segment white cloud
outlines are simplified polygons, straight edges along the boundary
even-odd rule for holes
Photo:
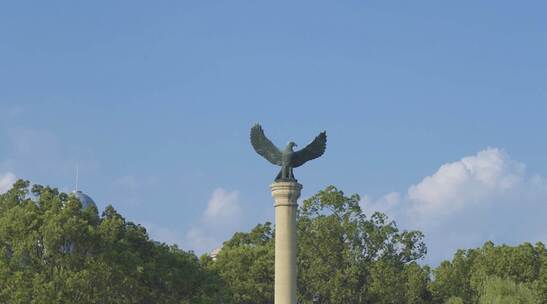
[[[8,173],[0,174],[0,193],[3,193],[9,190],[16,181],[17,180],[16,176],[12,173],[10,172],[6,172]]]
[[[392,214],[399,206],[400,200],[401,202],[401,197],[400,193],[396,192],[391,192],[375,200],[366,195],[363,198],[361,204],[365,213],[366,214],[370,214],[375,211],[379,211],[388,214]]]
[[[239,199],[239,191],[227,191],[221,188],[214,190],[214,191],[210,200],[209,200],[207,208],[204,214],[204,218],[206,222],[213,223],[218,221],[222,222],[231,221],[236,221],[240,219],[241,209]]]
[[[188,229],[186,233],[154,223],[146,222],[143,224],[147,229],[151,238],[163,242],[170,244],[176,244],[184,250],[193,250],[198,255],[209,252],[222,245],[222,242],[230,238],[234,232],[238,231],[241,227],[242,210],[239,192],[238,190],[229,191],[222,188],[218,188],[213,191],[205,209],[200,217],[193,226]],[[133,179],[124,179],[131,186]]]
[[[411,186],[408,190],[408,199],[414,203],[414,211],[423,216],[441,215],[477,204],[482,204],[486,201],[503,197],[520,185],[525,177],[525,166],[510,159],[506,153],[494,148],[488,148],[473,156],[465,157],[458,161],[442,165],[435,174],[424,178],[419,184]]]
[[[365,211],[370,212],[374,210],[385,212],[403,228],[420,230],[424,232],[429,251],[427,262],[437,263],[442,259],[450,258],[456,249],[476,247],[489,240],[499,243],[515,244],[527,241],[534,242],[547,240],[541,237],[547,229],[547,182],[544,177],[527,174],[525,165],[510,158],[508,154],[498,148],[488,148],[472,156],[465,157],[460,160],[442,165],[435,173],[424,178],[418,183],[409,187],[405,194],[391,193],[376,200],[365,196],[362,203]]]
[[[220,188],[216,188],[213,192],[205,210],[199,222],[190,229],[186,234],[186,243],[198,254],[208,252],[220,246],[224,240],[228,239],[232,234],[240,228],[242,215],[242,210],[239,192],[236,190],[230,191]]]

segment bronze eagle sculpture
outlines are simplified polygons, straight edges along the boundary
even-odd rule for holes
[[[261,125],[257,123],[251,128],[250,137],[251,143],[255,151],[270,162],[275,165],[281,166],[281,169],[274,181],[297,181],[294,176],[293,169],[302,165],[308,161],[319,157],[323,154],[326,148],[326,142],[327,140],[325,131],[321,132],[313,141],[304,148],[298,151],[293,151],[293,147],[297,146],[293,141],[289,142],[284,150],[278,149],[265,135]]]

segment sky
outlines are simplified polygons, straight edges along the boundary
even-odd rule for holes
[[[71,192],[75,187],[76,166],[79,170],[79,188],[91,196],[101,211],[110,203],[129,220],[142,224],[153,238],[200,254],[218,247],[236,231],[247,231],[260,222],[273,221],[274,211],[269,186],[278,170],[251,150],[248,133],[253,124],[260,121],[267,135],[281,148],[291,139],[302,147],[325,129],[329,139],[325,156],[295,170],[305,198],[332,184],[348,194],[361,194],[363,211],[384,211],[403,229],[424,231],[428,252],[425,263],[436,264],[451,257],[456,249],[478,247],[488,240],[514,245],[524,242],[547,242],[547,24],[545,1],[481,1],[154,1],[13,1],[0,3],[0,191],[6,191],[17,177]]]

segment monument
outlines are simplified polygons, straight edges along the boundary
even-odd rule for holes
[[[273,164],[281,167],[280,171],[276,177],[274,183],[270,185],[271,191],[274,198],[275,216],[275,271],[274,304],[296,304],[296,281],[297,277],[296,256],[296,224],[297,200],[300,196],[302,185],[298,183],[293,173],[293,169],[302,165],[308,161],[320,157],[326,149],[326,132],[322,132],[309,144],[304,148],[298,151],[293,151],[293,147],[297,146],[293,141],[289,142],[284,150],[278,149],[265,135],[261,126],[257,124],[251,128],[250,140],[252,145],[256,152]]]

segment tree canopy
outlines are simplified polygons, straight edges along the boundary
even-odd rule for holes
[[[273,304],[274,272],[274,226],[268,222],[259,224],[249,232],[238,232],[225,242],[215,259],[205,254],[199,260],[194,253],[151,240],[144,227],[126,220],[110,205],[100,215],[94,205],[84,209],[77,198],[52,188],[35,185],[21,179],[7,192],[0,195],[0,303],[174,303]],[[501,304],[506,303],[547,304],[547,251],[544,244],[496,245],[488,241],[481,248],[458,250],[450,261],[445,261],[433,269],[418,262],[427,254],[422,233],[418,231],[402,231],[383,213],[364,214],[360,206],[360,198],[356,194],[348,196],[334,186],[329,186],[303,202],[298,209],[297,225],[298,243],[298,303],[345,304],[462,304]]]
[[[437,268],[433,270],[434,280],[430,285],[431,292],[435,303],[441,303],[452,297],[459,297],[466,303],[477,303],[484,296],[492,298],[497,291],[506,290],[518,290],[518,292],[529,290],[535,295],[533,303],[547,304],[547,251],[543,243],[538,243],[534,246],[528,242],[514,247],[506,245],[496,246],[491,242],[486,242],[481,248],[465,250],[458,250],[451,261],[444,261]],[[501,293],[503,297],[508,297],[508,293]]]
[[[298,275],[298,303],[425,303],[429,297],[427,286],[429,278],[429,269],[421,267],[415,262],[425,255],[426,250],[422,233],[415,231],[400,231],[394,223],[381,213],[375,213],[369,219],[364,215],[359,205],[359,195],[345,196],[343,192],[331,186],[303,202],[299,209],[297,221],[298,247],[297,259]],[[274,232],[270,222],[256,226],[250,233],[236,233],[233,238],[225,243],[215,262],[208,264],[222,277],[233,294],[234,303],[273,303],[273,278]]]
[[[143,227],[125,220],[112,206],[108,206],[100,217],[93,206],[83,211],[80,201],[73,196],[48,187],[34,186],[30,189],[28,181],[18,181],[11,190],[0,196],[0,303],[43,303],[219,303],[223,296],[219,279],[215,275],[203,268],[194,254],[180,250],[175,246],[169,246],[151,241]]]

